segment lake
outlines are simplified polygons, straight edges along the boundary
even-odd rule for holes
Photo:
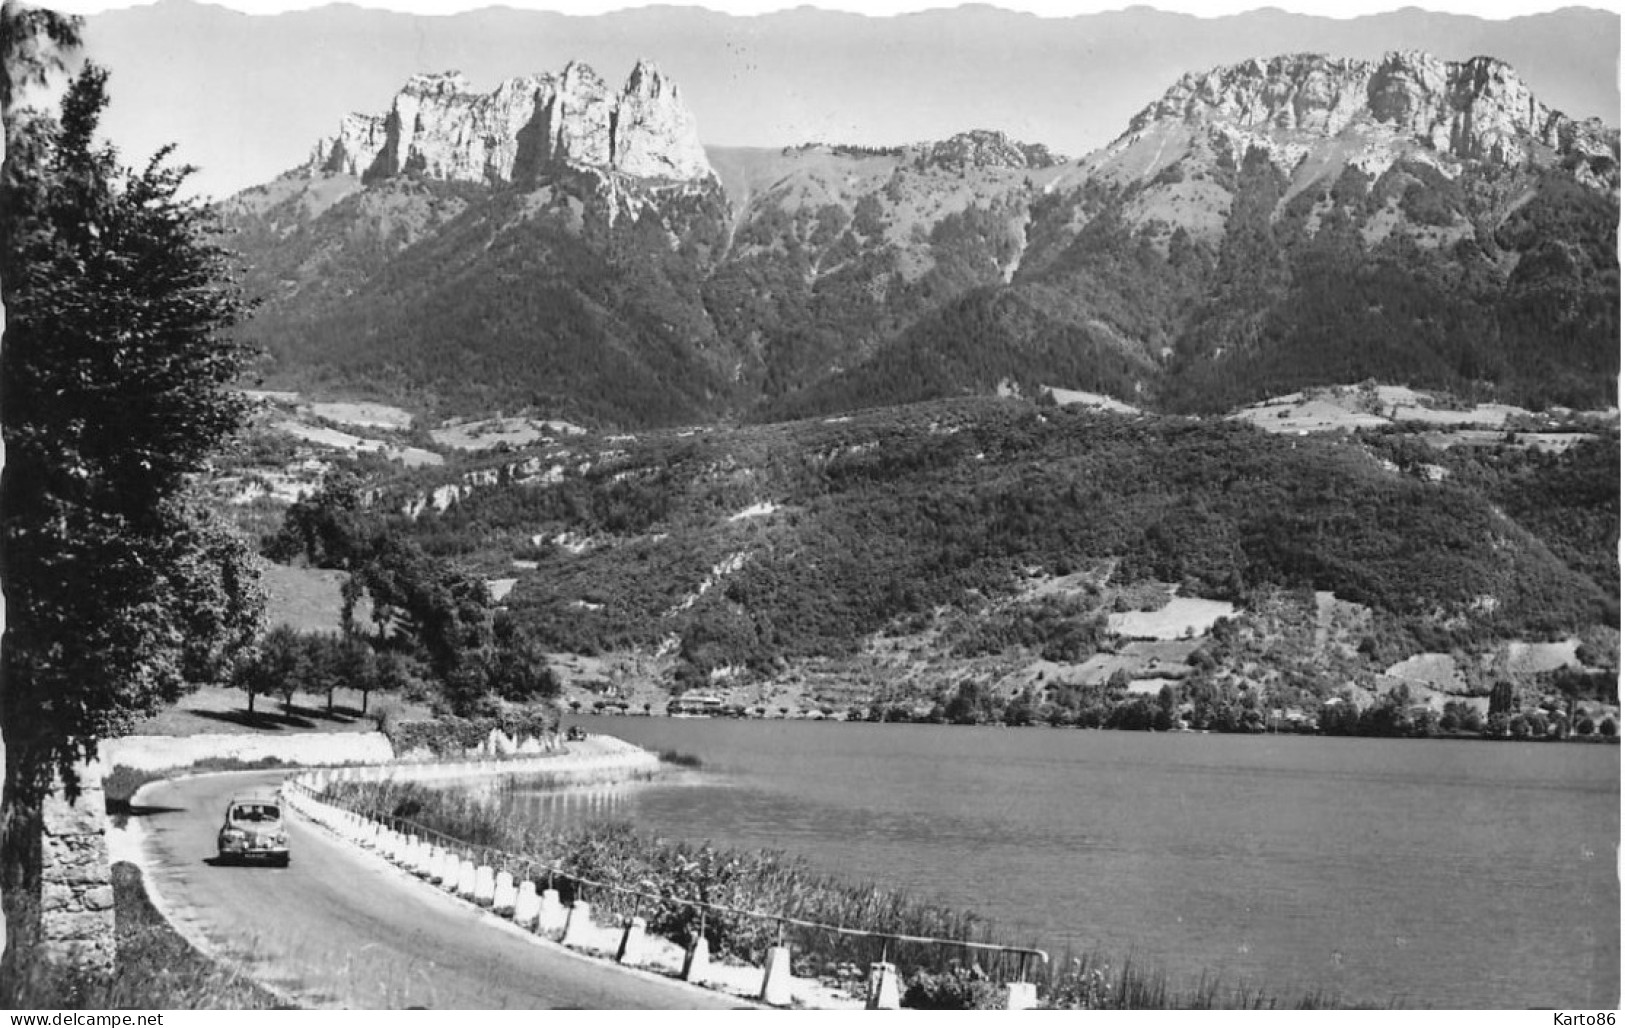
[[[782,849],[849,879],[900,888],[992,916],[1004,941],[1045,946],[1054,957],[1090,952],[1162,966],[1178,983],[1208,973],[1264,986],[1285,1004],[1317,991],[1347,1003],[1449,1008],[1616,1007],[1620,989],[1619,747],[1613,746],[758,721],[580,717],[573,722],[646,746],[697,755],[704,766],[661,781],[565,796],[522,791],[508,798],[518,816],[625,819],[651,834],[733,847]]]

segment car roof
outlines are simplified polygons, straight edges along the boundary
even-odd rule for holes
[[[229,802],[229,805],[250,804],[280,805],[281,801],[279,796],[273,792],[267,791],[234,795]]]

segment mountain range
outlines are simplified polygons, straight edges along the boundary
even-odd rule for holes
[[[245,255],[249,288],[267,301],[245,331],[271,354],[267,379],[300,388],[369,393],[441,414],[523,408],[604,426],[646,426],[742,417],[776,419],[994,391],[1088,390],[1154,410],[1209,412],[1307,386],[1372,378],[1539,406],[1612,404],[1618,370],[1618,130],[1548,108],[1507,63],[1487,57],[1455,62],[1408,50],[1368,61],[1299,53],[1184,74],[1106,146],[1074,160],[987,128],[903,146],[811,144],[781,149],[703,147],[680,85],[643,61],[614,89],[581,62],[479,91],[455,73],[414,75],[381,112],[351,115],[294,171],[223,204],[231,245]]]
[[[1132,115],[1187,71],[1239,63],[1254,56],[1315,51],[1375,61],[1395,48],[1418,48],[1455,61],[1492,53],[1510,62],[1549,105],[1619,125],[1620,18],[1617,10],[1571,7],[1533,13],[1496,5],[1475,17],[1413,7],[1366,15],[1339,8],[1336,18],[1266,7],[1236,14],[1195,16],[1143,6],[1089,14],[1059,13],[1081,5],[1050,4],[1042,16],[975,3],[886,17],[802,7],[743,17],[694,6],[651,5],[586,16],[578,12],[614,5],[572,2],[571,14],[493,6],[451,15],[441,3],[417,14],[340,3],[255,15],[192,0],[158,0],[87,17],[87,51],[112,72],[112,101],[104,125],[113,141],[137,160],[172,142],[181,158],[201,168],[193,183],[202,194],[223,197],[281,174],[347,110],[375,111],[413,73],[461,67],[482,92],[501,81],[578,61],[617,75],[648,57],[682,84],[707,145],[775,148],[807,141],[878,146],[948,137],[971,126],[989,126],[1075,156],[1092,152],[1116,138]]]

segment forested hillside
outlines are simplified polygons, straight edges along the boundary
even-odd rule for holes
[[[1503,448],[1437,452],[1406,435],[1274,436],[1239,423],[1105,415],[1014,401],[932,402],[847,418],[571,443],[454,474],[470,484],[441,514],[409,502],[454,472],[417,472],[378,493],[373,514],[433,553],[518,582],[504,604],[550,648],[587,654],[636,650],[675,661],[666,671],[687,682],[728,667],[770,677],[795,661],[852,654],[881,634],[948,625],[956,611],[1003,615],[981,626],[980,652],[1025,647],[1080,662],[1109,644],[1103,617],[1142,602],[1153,582],[1248,609],[1283,591],[1320,590],[1370,611],[1360,660],[1369,671],[1419,651],[1487,651],[1504,640],[1562,638],[1617,624],[1618,437],[1548,455]],[[1044,604],[1018,600],[1038,583],[1054,580],[1066,587]]]

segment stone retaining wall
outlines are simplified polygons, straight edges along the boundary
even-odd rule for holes
[[[59,791],[45,799],[42,809],[42,854],[41,919],[42,947],[51,961],[111,974],[115,960],[114,898],[105,832],[105,800],[98,768],[81,768],[83,788],[76,802],[70,804]]]
[[[297,733],[282,735],[250,734],[217,734],[180,737],[170,736],[128,736],[105,741],[100,747],[103,762],[108,769],[121,765],[138,770],[157,770],[189,766],[199,760],[211,758],[234,759],[251,762],[273,757],[288,763],[311,764],[356,764],[389,762],[395,755],[388,738],[379,732],[321,734]]]

